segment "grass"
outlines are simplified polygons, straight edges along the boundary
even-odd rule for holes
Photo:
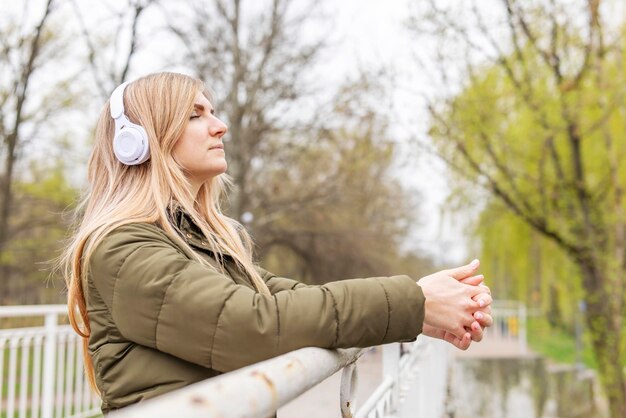
[[[0,377],[3,381],[2,393],[0,395],[5,399],[8,395],[9,384],[8,386],[9,371],[10,349],[5,349],[3,353],[3,375]],[[17,350],[16,363],[16,381],[15,390],[16,396],[19,396],[21,384],[21,366],[23,353],[21,349]],[[32,347],[29,351],[28,368],[27,392],[32,394],[32,377],[34,364],[33,359],[34,355]],[[43,362],[43,355],[41,360]]]
[[[567,364],[575,364],[578,359],[575,336],[570,332],[560,329],[551,327],[545,318],[539,317],[529,317],[527,323],[528,329],[527,333],[529,346],[535,352],[541,354],[550,359],[558,363]],[[596,369],[597,366],[589,340],[588,335],[583,335],[582,348],[580,355],[583,364],[589,368]]]
[[[10,350],[6,348],[0,356],[0,361],[3,361],[3,371],[0,379],[3,383],[1,396],[2,400],[2,408],[6,409],[7,405]],[[27,417],[31,415],[30,410],[31,399],[33,392],[34,352],[32,346],[28,351],[27,388],[26,386],[28,408],[26,412]],[[16,367],[15,396],[16,408],[18,407],[21,387],[21,368],[22,358],[26,352],[18,349],[16,359]],[[40,370],[40,381],[39,385],[40,396],[43,389],[43,349],[42,347]],[[74,410],[73,403],[70,411],[64,410],[64,416],[79,412]],[[0,411],[0,418],[6,418],[6,411]],[[66,374],[64,373],[62,386],[65,387],[65,380]],[[57,376],[55,370],[54,383],[57,384]],[[74,357],[74,367],[78,366]],[[57,350],[62,349],[61,346],[57,346]],[[75,351],[75,356],[81,354]],[[103,415],[100,414],[93,417],[100,417]],[[70,367],[67,363],[63,366]],[[55,353],[56,360],[58,353]],[[67,355],[64,351],[64,357]],[[55,388],[55,396],[56,394],[56,386]],[[64,402],[64,399],[59,402]]]

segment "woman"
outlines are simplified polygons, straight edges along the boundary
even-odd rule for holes
[[[482,281],[482,276],[472,276],[479,263],[425,277],[418,283],[406,276],[360,279],[310,286],[273,275],[253,264],[250,238],[239,224],[220,213],[219,198],[225,184],[226,161],[222,139],[228,128],[214,115],[213,106],[202,82],[181,74],[163,73],[146,76],[116,89],[98,120],[94,150],[89,163],[90,188],[81,208],[82,219],[65,257],[70,319],[74,328],[84,339],[86,370],[93,387],[100,391],[104,413],[201,380],[305,346],[332,348],[357,346],[361,347],[414,339],[420,332],[447,340],[461,349],[482,338],[482,327],[491,325],[489,289],[475,285]]]

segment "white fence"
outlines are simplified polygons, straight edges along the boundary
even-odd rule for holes
[[[497,300],[492,303],[492,314],[494,321],[493,326],[487,329],[485,335],[485,341],[499,340],[516,346],[521,353],[527,352],[527,309],[525,304],[519,301],[511,300]]]
[[[44,326],[6,329],[0,329],[0,416],[8,418],[22,418],[31,417],[36,418],[87,417],[100,414],[98,397],[90,389],[83,372],[82,349],[81,342],[69,325],[59,325],[59,318],[67,317],[67,307],[63,305],[37,305],[33,306],[10,306],[0,307],[0,318],[15,317],[44,317]]]
[[[383,347],[383,380],[359,410],[354,401],[354,388],[358,381],[356,363],[363,350],[327,350],[316,348],[305,348],[188,387],[112,414],[118,417],[169,417],[173,415],[184,417],[264,417],[273,414],[277,409],[342,368],[344,369],[340,391],[342,417],[370,418],[413,417],[419,418],[443,416],[446,395],[449,344],[421,336],[414,344],[391,344]],[[0,417],[15,418],[37,417],[48,418],[98,416],[100,400],[90,389],[83,372],[81,342],[69,325],[59,325],[59,318],[66,318],[66,305],[0,307],[0,317],[45,317],[45,326],[0,330]],[[494,326],[488,330],[487,337],[511,342],[526,350],[526,306],[516,301],[496,301],[493,306]]]
[[[444,342],[426,337],[418,337],[417,342],[410,344],[391,344],[383,347],[383,381],[358,411],[355,418],[390,418],[394,417],[419,418],[439,417],[443,416],[447,392],[447,380],[451,346]]]

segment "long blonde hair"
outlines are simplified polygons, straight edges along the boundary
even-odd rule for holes
[[[189,214],[205,236],[218,262],[223,265],[222,254],[227,253],[233,257],[241,269],[249,275],[258,292],[270,296],[269,291],[253,264],[251,239],[240,224],[220,213],[219,199],[228,180],[224,175],[217,176],[202,185],[197,196],[193,196],[182,167],[173,159],[172,150],[187,125],[197,95],[200,91],[210,98],[203,83],[195,78],[175,73],[157,73],[140,78],[126,86],[124,102],[125,112],[130,120],[144,127],[148,135],[151,154],[149,161],[137,166],[126,166],[117,160],[113,151],[114,122],[109,113],[109,101],[105,104],[97,124],[94,147],[88,166],[89,189],[76,210],[77,219],[71,242],[61,259],[68,289],[68,312],[71,325],[82,338],[85,369],[92,388],[98,392],[93,365],[88,349],[90,326],[84,289],[87,280],[89,260],[94,250],[107,234],[121,225],[138,222],[156,223],[178,244],[188,248],[190,253],[196,254],[179,235],[170,215],[172,205],[178,205]],[[201,257],[197,256],[197,261],[209,265]]]

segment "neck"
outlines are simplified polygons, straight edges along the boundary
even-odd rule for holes
[[[193,197],[194,195],[194,198],[197,198],[202,183],[197,184],[193,183],[190,186],[190,190],[192,194]]]

